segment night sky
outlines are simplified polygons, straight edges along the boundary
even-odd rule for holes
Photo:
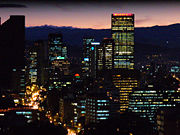
[[[180,23],[180,2],[172,2],[115,2],[86,2],[76,3],[68,2],[64,3],[60,2],[20,2],[0,2],[0,16],[3,22],[9,18],[9,15],[26,15],[26,26],[39,26],[47,24],[47,25],[62,26],[69,26],[81,28],[92,28],[96,29],[111,28],[111,13],[135,13],[135,27],[145,27],[157,25],[167,25],[176,23]]]

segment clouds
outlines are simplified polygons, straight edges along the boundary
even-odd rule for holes
[[[26,8],[27,6],[26,5],[16,4],[0,4],[0,8]]]

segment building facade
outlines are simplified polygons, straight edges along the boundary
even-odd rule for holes
[[[25,60],[24,56],[25,46],[25,16],[12,15],[14,16],[10,16],[10,18],[2,24],[0,24],[0,59],[1,63],[3,63],[0,67],[0,87],[4,89],[12,89],[16,91],[23,91],[23,89],[20,89],[22,88],[16,85],[21,84],[20,82],[22,78],[22,71],[25,67]],[[16,80],[18,83],[15,84],[14,80]],[[15,74],[19,74],[20,76],[15,75]]]
[[[113,59],[114,55],[113,53],[114,47],[114,42],[112,38],[104,38],[101,43],[99,47],[98,46],[97,63],[98,65],[97,66],[98,70],[107,69],[113,69],[113,64],[114,64],[113,60],[115,59]]]
[[[94,42],[94,38],[92,37],[84,37],[83,40],[83,53],[82,68],[82,72],[84,77],[85,77],[89,76],[90,66],[90,50],[91,42]]]
[[[27,81],[26,85],[36,84],[40,86],[42,86],[46,84],[47,83],[48,75],[48,50],[47,45],[44,41],[40,40],[39,41],[35,41],[33,46],[32,47],[28,49],[27,67],[26,71],[27,77]]]
[[[134,69],[134,14],[126,13],[113,13],[112,16],[111,21],[112,39],[114,39],[115,44],[114,49],[114,68],[132,69]]]
[[[48,40],[48,44],[49,64],[49,90],[53,90],[51,89],[56,88],[58,89],[61,88],[61,79],[64,75],[68,75],[69,73],[69,66],[70,64],[67,57],[67,48],[64,44],[62,38],[62,34],[49,34]]]

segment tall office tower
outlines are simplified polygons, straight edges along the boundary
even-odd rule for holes
[[[90,37],[84,37],[83,40],[83,53],[82,68],[82,72],[84,77],[89,76],[89,61],[90,57],[89,59],[90,55],[90,43],[93,42],[94,42],[94,38]]]
[[[96,77],[97,73],[97,69],[98,71],[97,66],[98,68],[97,61],[97,57],[98,47],[100,46],[100,42],[92,42],[90,43],[89,54],[89,76],[94,77]]]
[[[22,78],[20,77],[23,77],[23,74],[19,73],[25,68],[24,58],[25,42],[25,16],[20,16],[16,15],[18,16],[10,16],[10,18],[0,26],[0,60],[2,64],[1,63],[0,70],[0,88],[5,89],[13,89],[19,91],[23,91],[22,89],[18,89],[21,87],[17,87],[14,85],[15,81],[19,82]],[[12,74],[19,74],[18,76],[14,75]]]
[[[133,93],[134,88],[138,87],[138,79],[136,78],[139,78],[139,73],[136,71],[132,70],[128,71],[130,70],[117,70],[119,69],[115,70],[115,68],[112,73],[112,77],[113,83],[118,90],[118,94],[116,98],[114,99],[118,100],[119,104],[119,111],[120,113],[124,113],[129,107],[129,96],[132,91]]]
[[[86,88],[87,86],[85,82],[87,82],[89,85],[90,81],[87,80],[89,79],[85,79],[83,80],[79,74],[75,74],[73,79],[72,88],[74,92],[74,94],[76,98],[77,104],[77,108],[78,118],[83,117],[81,116],[85,116],[85,109],[86,101],[85,103],[86,98],[86,94],[87,90]]]
[[[112,32],[112,39],[114,40],[115,46],[114,44],[113,61],[114,62],[113,81],[114,85],[118,88],[119,92],[119,97],[116,98],[119,100],[120,106],[120,113],[124,112],[128,109],[129,105],[129,95],[138,84],[137,79],[138,75],[137,71],[134,71],[134,23],[134,14],[126,13],[113,13],[112,16],[111,20],[112,22],[111,26]]]
[[[112,34],[112,40],[113,38],[115,43],[114,50],[114,68],[132,69],[134,69],[134,14],[126,13],[113,13],[112,16],[112,22],[111,26]]]
[[[37,47],[36,49],[33,45],[32,49],[31,47],[29,51],[28,49],[28,53],[27,66],[26,73],[27,71],[27,84],[25,85],[37,84],[37,80],[38,76],[37,78],[38,63],[37,60],[38,62],[37,57],[38,57],[37,55],[38,51],[37,53]]]
[[[69,73],[69,67],[70,63],[68,62],[67,55],[67,48],[64,44],[62,39],[62,35],[60,34],[49,34],[48,40],[49,50],[49,84],[49,90],[52,90],[52,88],[61,88],[61,81],[60,81],[63,75],[68,75]]]
[[[44,41],[40,40],[34,42],[34,46],[29,49],[28,52],[27,67],[26,71],[27,77],[27,85],[36,84],[40,86],[42,86],[46,84],[47,83],[48,73],[47,67],[48,63],[48,50],[47,45]]]
[[[98,48],[97,55],[97,67],[98,65],[97,69],[99,70],[106,69],[112,69],[113,67],[113,58],[114,42],[112,38],[104,38],[102,42]]]
[[[47,84],[48,80],[48,45],[45,41],[39,40],[37,41],[35,41],[34,45],[37,49],[37,53],[38,51],[37,56],[38,64],[37,77],[38,85],[41,86],[45,86]]]

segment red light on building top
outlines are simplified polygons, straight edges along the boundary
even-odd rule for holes
[[[75,74],[76,77],[81,75],[79,75],[79,74]]]
[[[106,39],[113,39],[111,38],[103,38]]]
[[[131,13],[113,13],[113,16],[133,16],[133,14]]]

